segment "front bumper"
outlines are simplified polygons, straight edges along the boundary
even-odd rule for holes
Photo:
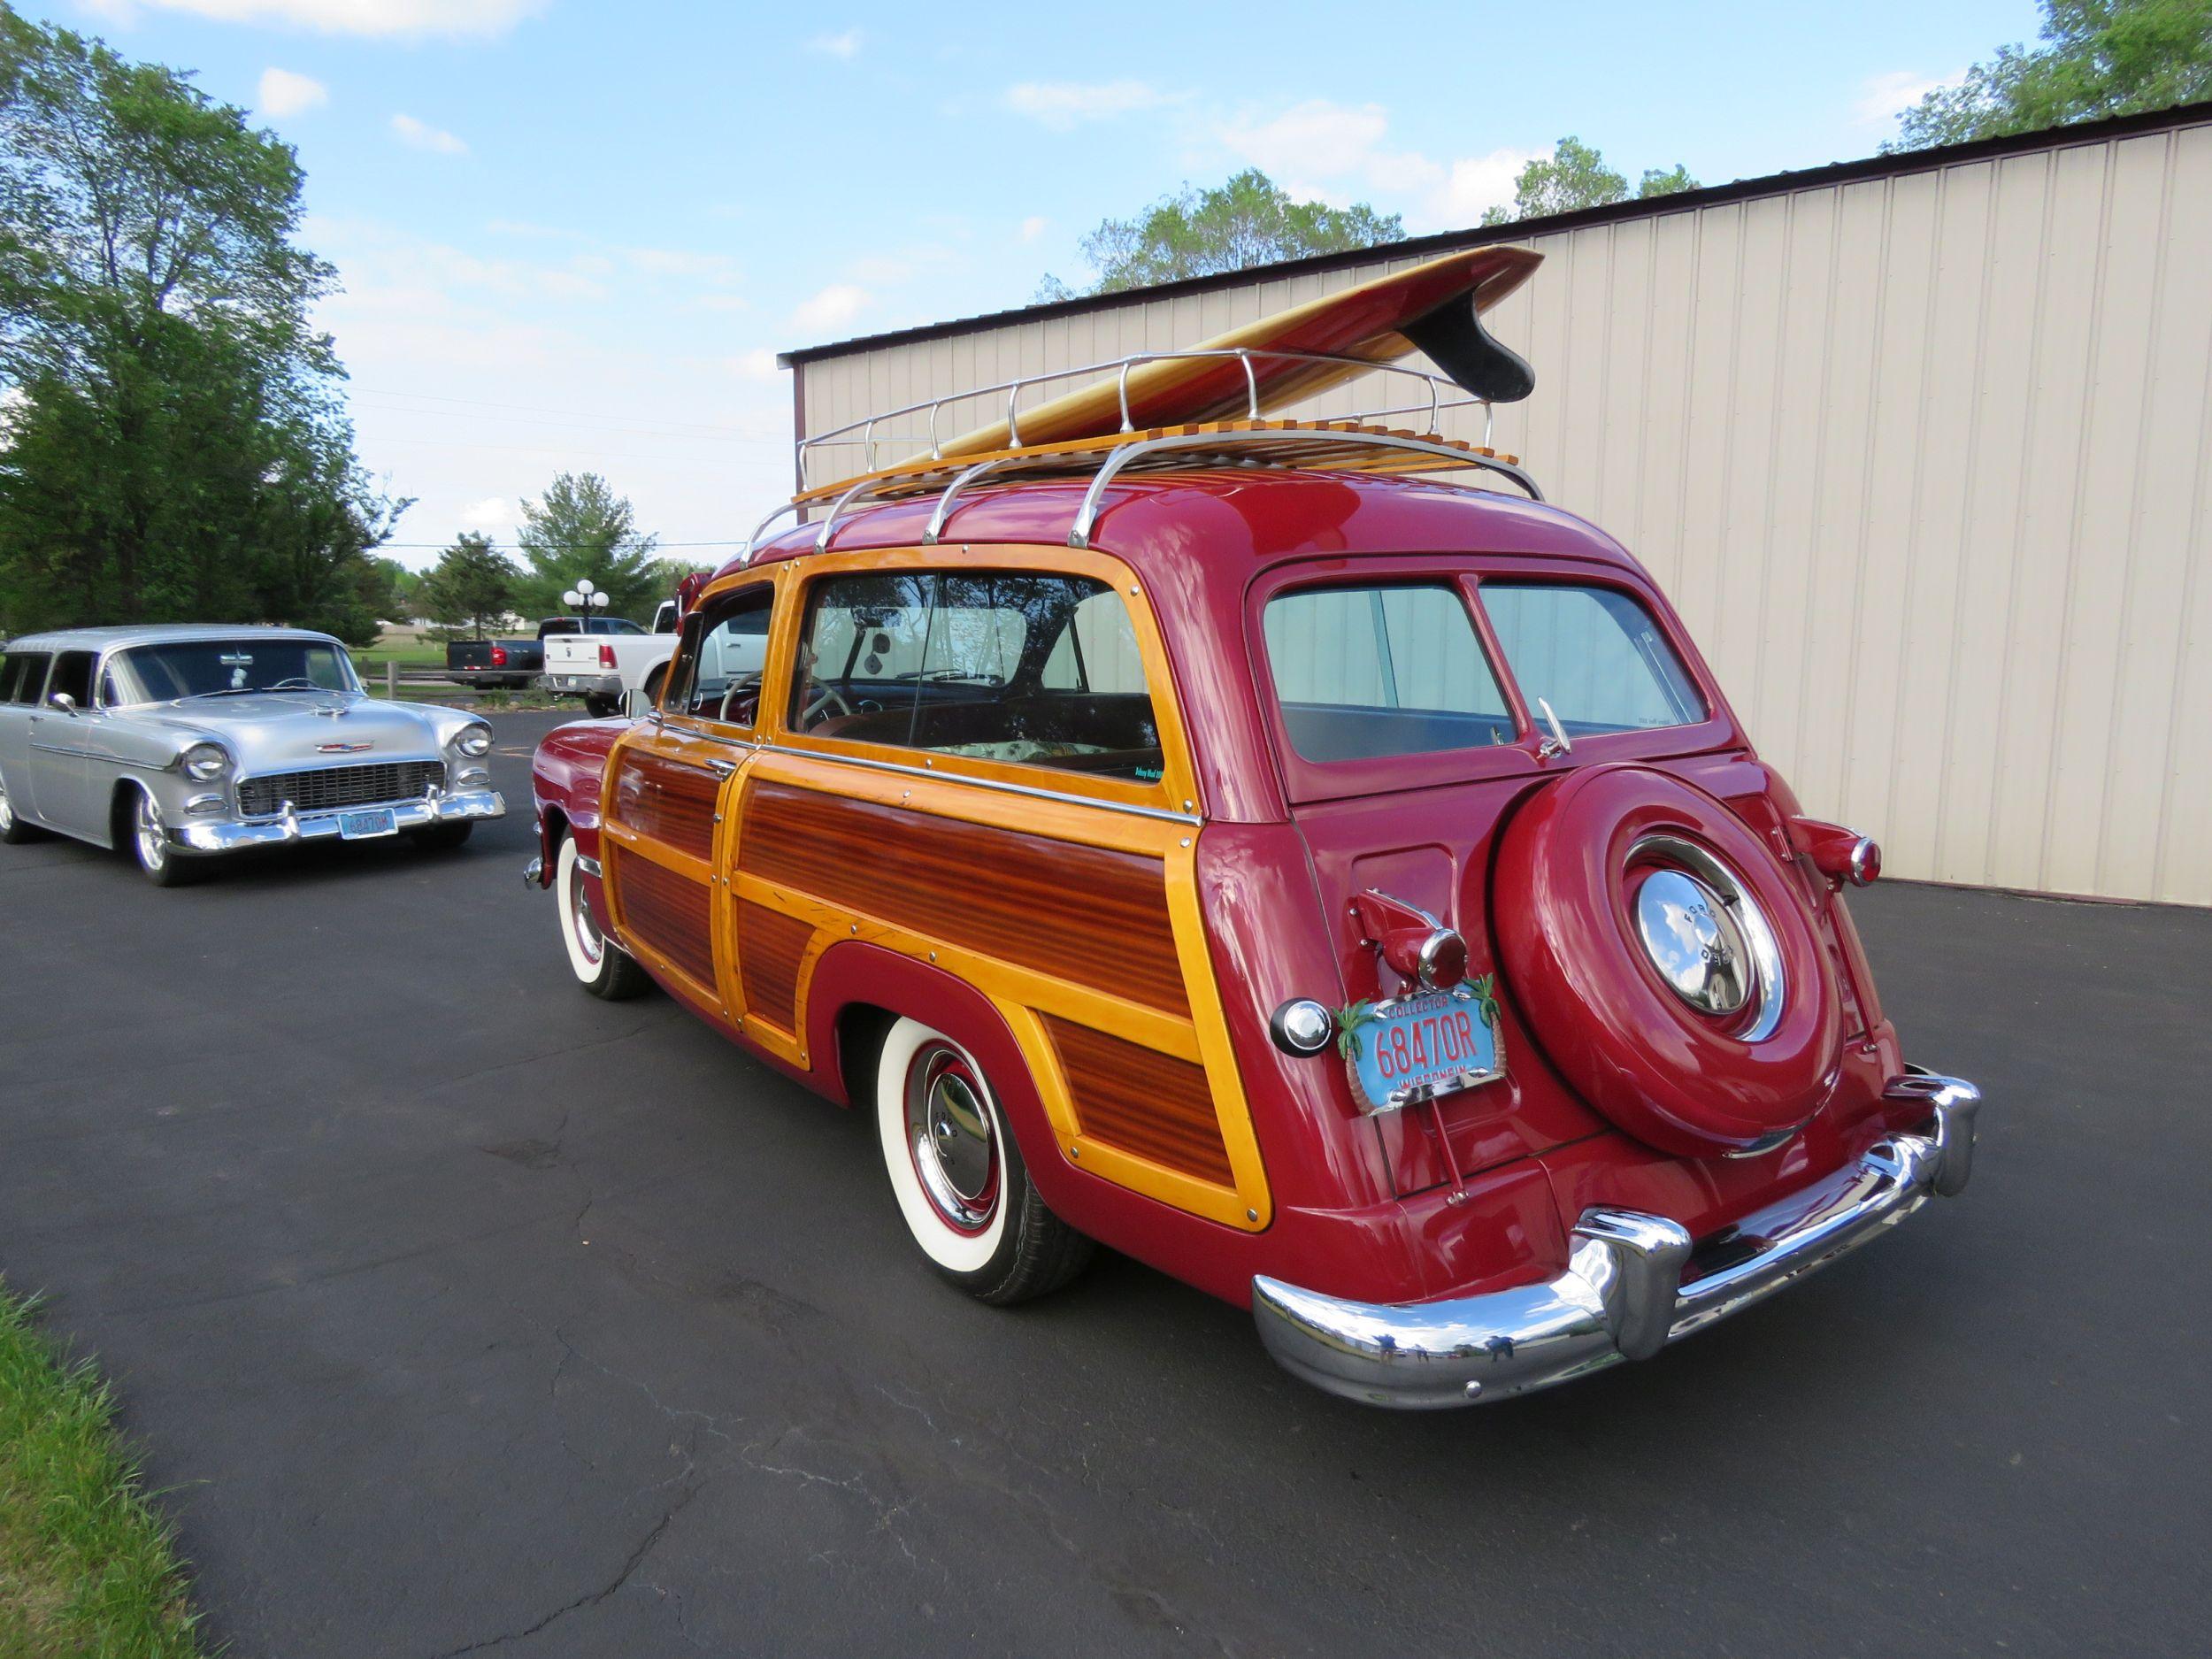
[[[1386,1305],[1329,1297],[1261,1276],[1253,1280],[1253,1310],[1263,1345],[1286,1369],[1324,1389],[1359,1402],[1409,1409],[1491,1402],[1561,1383],[1628,1359],[1640,1359],[1770,1295],[1898,1224],[1933,1196],[1962,1192],[1970,1172],[1978,1092],[1962,1080],[1915,1071],[1889,1085],[1890,1097],[1926,1101],[1932,1116],[1922,1132],[1887,1135],[1847,1167],[1747,1217],[1702,1247],[1715,1266],[1684,1281],[1697,1244],[1677,1222],[1641,1212],[1594,1206],[1575,1225],[1568,1270],[1550,1281],[1437,1302]]]
[[[168,837],[173,848],[187,854],[216,855],[250,848],[340,838],[340,810],[300,814],[288,810],[272,818],[222,821],[186,821],[168,826]],[[390,810],[398,832],[445,823],[500,818],[506,812],[503,797],[494,790],[470,790],[396,803],[380,803],[343,809],[344,812]]]

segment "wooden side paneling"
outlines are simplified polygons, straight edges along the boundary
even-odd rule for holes
[[[703,861],[711,856],[716,805],[722,780],[711,772],[634,749],[624,749],[618,758],[611,816],[644,836]]]
[[[1042,1017],[1066,1078],[1080,1130],[1085,1135],[1196,1178],[1226,1187],[1234,1184],[1205,1069],[1055,1016]]]
[[[704,987],[714,987],[716,979],[710,918],[710,895],[706,887],[611,843],[603,843],[624,930],[654,949]]]
[[[795,1003],[799,968],[814,930],[811,923],[749,901],[738,904],[738,959],[747,1013],[766,1020],[787,1033],[795,1031]]]
[[[755,781],[745,789],[738,858],[741,871],[936,939],[1168,1012],[1183,1015],[1189,1008],[1168,912],[1163,868],[1158,860],[933,816],[782,784]]]

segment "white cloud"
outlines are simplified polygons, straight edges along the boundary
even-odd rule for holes
[[[1043,216],[1030,216],[1023,219],[1019,227],[1019,238],[1025,243],[1035,242],[1049,226],[1050,220]]]
[[[1932,78],[1914,71],[1893,71],[1872,76],[1864,81],[1853,109],[1855,121],[1859,127],[1870,128],[1886,127],[1901,112],[1918,104],[1929,93],[1957,84],[1968,73],[1962,69]]]
[[[1315,98],[1265,118],[1247,114],[1217,129],[1216,140],[1237,157],[1283,181],[1294,196],[1340,206],[1365,197],[1385,211],[1402,211],[1415,231],[1464,227],[1477,223],[1484,208],[1512,201],[1516,177],[1527,161],[1546,151],[1501,148],[1483,155],[1445,159],[1387,146],[1389,112],[1380,104],[1347,105]]]
[[[463,528],[499,535],[511,532],[518,522],[518,516],[512,503],[505,497],[491,496],[476,502],[464,508],[459,516]]]
[[[728,360],[731,367],[741,378],[759,381],[772,381],[782,373],[772,349],[760,347]]]
[[[280,118],[303,112],[328,103],[328,90],[323,83],[310,77],[273,66],[265,70],[259,80],[257,102],[261,111],[270,116]]]
[[[863,31],[856,27],[849,27],[839,32],[824,34],[814,37],[806,43],[810,51],[849,61],[858,53],[865,38]]]
[[[791,319],[797,327],[816,331],[833,329],[848,324],[873,303],[873,296],[865,288],[852,283],[837,283],[823,288],[795,309]]]
[[[460,155],[468,153],[468,145],[455,134],[432,127],[406,113],[396,113],[391,117],[390,125],[393,131],[403,142],[414,148],[442,154]]]
[[[1006,107],[1056,131],[1069,131],[1083,122],[1102,119],[1156,107],[1171,101],[1165,95],[1146,83],[1130,79],[1104,83],[1026,82],[1010,87],[1003,98]]]
[[[104,0],[103,10],[127,12],[134,5],[157,10],[185,12],[222,22],[284,26],[322,33],[375,36],[489,36],[503,34],[542,8],[547,0]]]

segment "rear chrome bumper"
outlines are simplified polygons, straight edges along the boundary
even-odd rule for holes
[[[595,695],[619,696],[624,689],[620,673],[587,674],[547,672],[540,675],[534,682],[535,688],[547,694],[557,695]]]
[[[1956,1195],[1970,1178],[1979,1094],[1970,1083],[1916,1070],[1889,1084],[1888,1097],[1926,1101],[1932,1117],[1923,1131],[1886,1136],[1852,1164],[1747,1217],[1703,1247],[1721,1265],[1684,1282],[1696,1243],[1678,1223],[1643,1212],[1593,1207],[1573,1226],[1568,1270],[1551,1281],[1432,1303],[1372,1304],[1318,1294],[1262,1276],[1253,1281],[1253,1310],[1263,1343],[1286,1369],[1323,1389],[1359,1402],[1408,1409],[1493,1402],[1567,1381],[1628,1359],[1640,1359],[1786,1286],[1905,1219],[1934,1195]]]
[[[288,810],[271,818],[214,822],[187,821],[169,826],[168,836],[173,847],[184,853],[211,855],[252,848],[340,837],[340,810],[300,814]],[[342,810],[346,812],[389,810],[394,815],[396,832],[452,822],[497,818],[505,815],[503,798],[495,790],[480,790],[442,794],[400,803],[381,803]]]

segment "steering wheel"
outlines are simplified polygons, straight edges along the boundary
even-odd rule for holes
[[[320,690],[326,689],[307,677],[287,677],[266,688],[273,691],[292,689]]]
[[[834,706],[834,712],[849,715],[855,712],[850,703],[834,686],[820,685],[818,695],[804,706],[801,718],[802,728],[811,727],[822,715],[823,711]]]
[[[757,721],[759,690],[763,677],[759,672],[739,677],[728,687],[719,705],[718,717],[721,723],[749,726]]]

